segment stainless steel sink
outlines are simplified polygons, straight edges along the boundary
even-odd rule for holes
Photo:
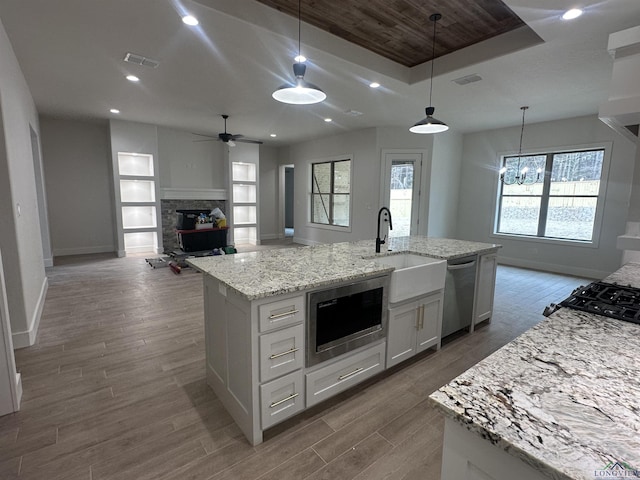
[[[391,274],[390,286],[388,298],[389,303],[395,303],[426,294],[444,288],[447,268],[446,260],[439,259],[408,253],[374,258],[376,262],[396,268]]]

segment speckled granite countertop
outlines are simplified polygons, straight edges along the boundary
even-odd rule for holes
[[[498,250],[499,245],[449,239],[412,236],[391,239],[388,245],[384,245],[392,251],[375,254],[375,240],[329,244],[234,254],[226,256],[214,256],[193,258],[186,260],[190,265],[199,270],[214,277],[249,300],[287,293],[390,273],[394,268],[373,261],[378,256],[409,252],[442,259],[451,259],[473,254],[482,254]]]
[[[610,462],[622,462],[636,469],[640,468],[640,332],[639,325],[565,308],[561,308],[539,324],[479,363],[431,395],[431,399],[444,413],[479,435],[553,479],[594,479],[596,470],[602,470]],[[603,281],[640,287],[640,264],[628,264]]]

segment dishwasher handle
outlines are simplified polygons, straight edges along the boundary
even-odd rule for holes
[[[461,264],[451,265],[447,265],[447,269],[450,270],[459,270],[473,267],[476,263],[478,261],[474,260],[473,261]]]

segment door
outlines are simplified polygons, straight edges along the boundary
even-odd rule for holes
[[[411,357],[416,354],[416,337],[418,306],[413,302],[406,305],[389,309],[387,344],[387,368],[397,364]]]
[[[393,230],[389,230],[389,237],[395,237],[413,235],[417,235],[419,231],[421,186],[422,180],[422,153],[385,153],[385,177],[387,181],[383,198],[387,201],[384,205],[388,205],[392,215]]]

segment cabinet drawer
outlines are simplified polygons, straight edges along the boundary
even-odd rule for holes
[[[259,314],[259,324],[260,332],[264,332],[285,326],[300,323],[304,320],[304,296],[299,296],[285,299],[258,306]]]
[[[269,333],[260,336],[260,381],[265,382],[303,367],[304,365],[304,332],[303,325],[300,324],[295,326]]]
[[[384,362],[385,358],[386,344],[383,342],[349,357],[310,373],[306,375],[307,408],[314,405],[384,370],[385,366]]]
[[[300,370],[293,373],[260,386],[261,408],[261,424],[263,430],[303,410],[305,404],[303,384],[303,372]]]

